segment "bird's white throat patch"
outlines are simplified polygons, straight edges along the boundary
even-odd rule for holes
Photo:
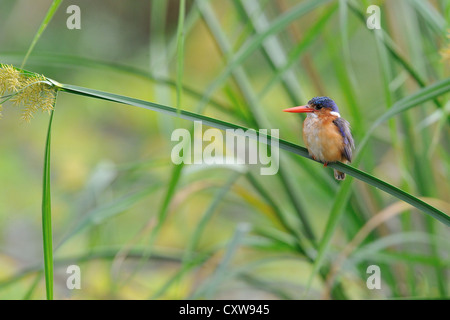
[[[340,117],[340,114],[337,112],[333,111],[331,112],[330,113],[330,114],[335,116]]]

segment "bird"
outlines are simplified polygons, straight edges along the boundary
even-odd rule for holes
[[[352,162],[352,153],[355,148],[354,141],[352,136],[349,122],[340,116],[339,109],[337,105],[331,98],[320,96],[315,97],[308,101],[307,105],[294,107],[282,110],[285,112],[298,113],[307,113],[307,116],[303,123],[303,139],[309,154],[315,160],[324,163],[325,168],[329,163],[339,161],[346,164]],[[334,169],[334,176],[336,180],[345,180],[345,173]]]

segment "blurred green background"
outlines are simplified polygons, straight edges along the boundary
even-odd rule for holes
[[[260,176],[258,166],[224,166],[188,165],[177,169],[170,160],[172,131],[180,127],[190,129],[192,123],[150,111],[59,92],[56,105],[52,139],[52,211],[55,254],[55,298],[86,299],[208,298],[215,299],[339,299],[424,298],[449,297],[449,227],[401,204],[399,200],[357,181],[353,182],[323,266],[307,291],[316,251],[341,186],[333,178],[332,169],[282,151],[280,171],[276,176]],[[177,34],[180,1],[92,1],[64,1],[39,40],[24,68],[58,81],[177,107],[177,77],[182,76],[181,109],[197,112],[203,107],[205,115],[247,127],[280,129],[281,138],[301,145],[301,118],[280,112],[285,108],[306,103],[313,96],[328,95],[337,102],[342,116],[351,122],[356,145],[374,121],[397,101],[449,76],[449,31],[450,3],[445,0],[330,1],[266,0],[186,1],[183,52]],[[5,103],[0,128],[0,299],[46,298],[42,272],[42,241],[41,218],[42,170],[48,114],[38,114],[29,124],[19,121],[21,109]],[[448,98],[447,94],[405,112],[376,129],[358,167],[450,213]],[[19,66],[52,1],[36,0],[0,0],[0,62]],[[66,267],[72,263],[81,266],[81,290],[70,290],[66,286]],[[66,7],[74,4],[81,8],[81,30],[68,30]],[[368,5],[380,6],[382,30],[369,30],[366,25]],[[381,267],[381,290],[369,290],[366,285],[368,265]],[[272,29],[273,34],[252,50],[253,41]],[[384,212],[378,223],[371,218]],[[361,230],[369,232],[358,240]]]

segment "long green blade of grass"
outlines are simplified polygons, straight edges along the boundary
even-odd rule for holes
[[[304,36],[290,53],[285,64],[275,70],[275,72],[268,82],[260,92],[258,96],[260,100],[268,94],[271,90],[280,80],[285,73],[287,71],[292,68],[294,64],[298,62],[300,56],[320,35],[326,23],[329,23],[329,19],[333,16],[337,8],[337,4],[330,6],[330,8],[318,18],[314,25],[310,29],[306,30]]]
[[[193,254],[196,250],[199,242],[209,220],[210,220],[216,209],[230,189],[239,177],[241,173],[237,172],[232,174],[225,185],[220,189],[219,189],[211,203],[203,214],[187,246],[183,259],[183,269],[186,264],[190,262]]]
[[[60,241],[55,250],[67,241],[73,237],[80,232],[86,229],[99,224],[110,218],[118,215],[124,212],[134,205],[138,202],[146,198],[154,191],[162,186],[158,183],[144,189],[118,199],[106,204],[101,205],[89,211],[81,221]]]
[[[146,261],[152,256],[155,242],[162,228],[167,217],[169,211],[169,207],[171,200],[175,194],[178,183],[182,175],[182,171],[184,164],[174,165],[172,171],[171,177],[160,208],[159,209],[156,224],[151,233],[145,250],[144,254],[140,260],[138,265],[134,268],[127,280],[128,282],[143,265],[145,261]],[[177,115],[180,110],[174,109],[174,110]]]
[[[247,128],[212,118],[182,110],[178,114],[177,109],[167,106],[119,95],[81,87],[71,85],[55,83],[62,91],[89,97],[106,100],[147,109],[164,113],[174,116],[178,116],[183,119],[191,121],[201,121],[203,124],[223,130],[230,129],[234,130],[239,129],[247,130]],[[403,191],[396,187],[369,174],[343,163],[338,162],[327,165],[330,167],[336,169],[367,183],[388,193],[395,197],[404,201],[445,224],[450,226],[450,216],[408,193]],[[413,106],[413,103],[421,103],[427,100],[423,99],[432,99],[443,93],[442,86],[445,85],[450,91],[450,78],[423,89],[413,95],[415,98],[410,97],[405,103],[408,107],[400,104],[395,108],[403,111]],[[280,148],[285,150],[310,159],[307,149],[286,141],[279,139],[279,144]],[[434,92],[430,87],[437,88]],[[273,137],[268,136],[271,142]],[[369,135],[367,135],[365,141],[367,141]],[[427,94],[422,94],[424,90]],[[395,112],[390,115],[395,115]],[[259,139],[259,133],[257,135]]]
[[[420,75],[416,69],[405,59],[396,47],[395,43],[383,29],[377,30],[383,35],[379,37],[381,41],[385,46],[387,50],[390,54],[410,75],[416,82],[420,87],[426,87],[426,83],[424,79]],[[349,2],[348,4],[350,8],[360,20],[364,25],[366,22],[366,18],[363,11],[359,9],[353,4]],[[442,109],[443,107],[438,100],[434,99],[434,102],[437,107]],[[447,121],[450,122],[450,117],[447,117]]]
[[[182,175],[183,164],[179,165],[174,165],[173,167],[171,177],[163,201],[159,210],[157,223],[150,236],[150,238],[147,252],[138,267],[140,267],[144,261],[150,257],[154,243],[163,225],[167,216],[170,203],[175,194],[178,183]],[[185,7],[186,7],[185,0],[181,0],[179,6],[179,11],[177,32],[176,36],[177,40],[177,68],[176,91],[176,107],[177,115],[179,115],[181,111],[181,104],[183,92],[183,86],[182,79],[183,81],[184,58],[184,29]]]
[[[341,185],[341,187],[336,195],[335,201],[331,209],[318,249],[318,251],[313,263],[313,269],[310,275],[306,286],[305,295],[307,295],[313,280],[319,271],[322,266],[325,257],[327,252],[333,235],[338,226],[341,217],[344,212],[344,209],[350,197],[351,193],[351,189],[353,177],[348,177]]]
[[[257,127],[271,127],[270,122],[265,113],[261,110],[260,105],[249,78],[242,65],[238,64],[231,71],[234,79],[240,90],[248,106],[252,118]],[[218,19],[208,1],[200,0],[196,2],[200,12],[206,23],[214,39],[227,61],[233,56],[232,47],[218,21]],[[293,191],[293,183],[290,175],[285,173],[284,166],[280,164],[279,177],[300,221],[305,232],[309,239],[314,240],[315,238],[311,224],[306,214],[301,197]],[[214,88],[214,82],[207,91],[205,97],[211,92],[209,89]],[[279,161],[283,164],[283,157]],[[305,8],[301,7],[304,13]]]
[[[248,40],[231,58],[223,72],[212,82],[205,92],[204,98],[202,99],[202,103],[206,104],[212,96],[215,91],[220,88],[233,73],[235,69],[239,68],[246,59],[259,49],[266,39],[282,30],[291,23],[300,17],[307,14],[320,6],[330,2],[330,0],[316,0],[312,1],[305,1],[296,6],[289,11],[281,15],[271,23],[269,27],[264,31],[256,35]],[[199,8],[208,6],[209,1],[199,0],[196,3]]]
[[[259,3],[262,1],[254,0],[243,0],[234,2],[237,9],[243,11],[243,17],[244,21],[249,21],[256,35],[270,28],[270,22],[264,11],[264,7]],[[261,48],[268,62],[272,69],[276,70],[287,64],[287,55],[281,42],[277,35],[273,35],[264,42],[262,44]],[[294,69],[288,68],[283,73],[280,78],[282,84],[286,93],[294,104],[298,104],[305,99],[303,92],[304,91],[298,80],[298,76],[294,73]]]
[[[179,9],[179,13],[177,33],[177,82],[176,80],[177,86],[177,102],[176,104],[178,113],[181,107],[183,91],[183,85],[182,80],[183,82],[184,58],[184,41],[185,37],[184,32],[184,27],[185,9],[186,5],[185,0],[180,0]]]
[[[289,231],[291,235],[298,235],[298,230],[295,230],[288,220],[283,210],[275,202],[272,195],[264,189],[264,188],[258,181],[251,172],[247,172],[246,176],[248,180],[255,190],[257,190],[266,203],[268,203],[274,212],[278,219],[280,224],[284,227],[285,230]],[[303,245],[299,245],[298,248],[300,252],[306,255],[306,253],[303,249]],[[299,243],[301,240],[299,237],[298,239]]]
[[[48,300],[53,300],[53,259],[52,236],[51,209],[50,178],[50,154],[51,134],[51,130],[54,112],[53,110],[50,117],[47,135],[45,151],[43,177],[42,206],[42,218],[43,240],[44,262],[44,271],[46,287],[46,296]],[[63,0],[54,0],[34,37],[22,62],[21,67],[22,69],[24,67],[30,55],[41,36],[57,10],[62,1]]]
[[[397,115],[408,110],[413,107],[426,102],[444,94],[450,92],[450,78],[445,79],[423,88],[414,94],[413,94],[395,102],[389,110],[381,116],[374,122],[372,126],[366,133],[359,145],[360,150],[367,142],[373,132],[379,125]]]
[[[46,288],[46,296],[48,300],[53,300],[53,260],[52,237],[51,207],[50,178],[50,165],[51,143],[51,131],[54,112],[53,110],[50,117],[47,135],[44,160],[43,181],[42,216],[43,241],[44,261],[44,269]]]
[[[118,254],[124,249],[114,247],[110,247],[91,251],[74,256],[56,259],[54,262],[56,266],[67,266],[71,264],[84,262],[101,259],[110,260],[116,259]],[[37,264],[38,265],[33,265],[17,272],[14,276],[0,280],[0,289],[3,289],[11,285],[20,281],[34,273],[38,276],[42,276],[41,273],[43,269],[41,265]],[[151,256],[151,260],[158,260],[166,262],[180,262],[182,257],[172,254],[168,254],[161,249],[160,249]],[[128,255],[129,258],[138,259],[142,258],[145,253],[142,247],[131,248]],[[202,259],[204,260],[210,257],[211,253],[208,254],[198,258],[198,260]]]
[[[203,214],[196,228],[193,233],[192,237],[188,241],[186,249],[182,259],[182,264],[179,273],[177,273],[177,280],[181,279],[182,275],[184,275],[198,259],[195,255],[198,244],[201,238],[203,232],[208,222],[216,210],[217,206],[223,201],[223,199],[229,190],[239,177],[241,173],[233,173],[224,186],[218,190],[212,201],[208,207]],[[158,291],[158,295],[163,294],[165,290],[169,288],[171,284],[175,282],[174,280],[170,279],[168,283],[163,286],[164,290],[159,292]]]
[[[33,39],[31,44],[23,60],[21,67],[22,68],[24,67],[30,55],[42,34],[53,17],[62,1],[63,0],[54,0],[48,11],[39,28],[36,34]]]
[[[207,299],[211,299],[216,291],[221,282],[223,282],[226,277],[227,272],[232,259],[236,254],[239,247],[242,243],[246,234],[250,231],[251,226],[246,223],[240,223],[237,227],[235,232],[227,247],[223,257],[212,277],[211,280],[198,290],[191,298],[205,297]]]
[[[164,76],[156,75],[142,69],[120,63],[97,60],[83,57],[50,53],[41,54],[36,52],[30,60],[29,64],[35,65],[52,66],[68,68],[82,68],[111,71],[134,76],[173,88],[176,90],[176,82]],[[209,104],[222,112],[233,114],[231,107],[215,99],[210,99]],[[5,59],[3,60],[14,62],[19,61],[23,53],[17,52],[6,52],[0,54],[0,60]],[[203,98],[203,93],[186,84],[183,84],[183,93],[188,94],[194,98],[199,99]]]

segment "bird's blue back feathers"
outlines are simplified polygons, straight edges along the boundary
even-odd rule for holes
[[[344,119],[340,117],[337,117],[333,122],[338,128],[343,138],[344,144],[343,153],[346,159],[350,162],[352,161],[352,151],[355,147],[354,145],[354,141],[350,130],[350,126],[348,122]]]

